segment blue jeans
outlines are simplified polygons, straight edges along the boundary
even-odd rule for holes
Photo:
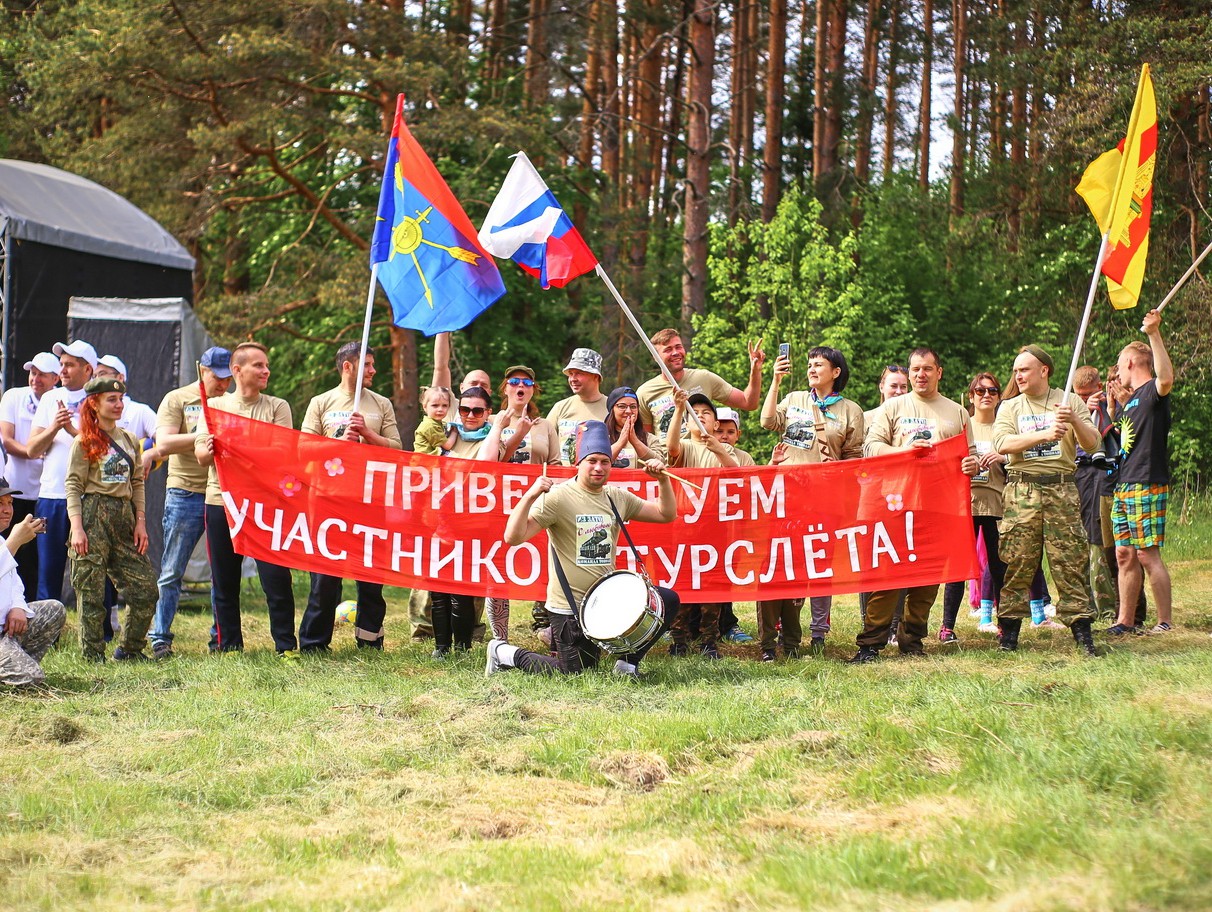
[[[153,645],[171,644],[173,637],[171,629],[179,604],[182,581],[193,551],[204,532],[204,493],[195,493],[177,488],[168,488],[166,492],[163,519],[164,542],[161,573],[158,581],[159,593],[150,638]]]
[[[70,527],[65,499],[39,497],[34,516],[46,519],[46,532],[37,537],[39,569],[37,600],[61,600],[63,579],[67,564]]]

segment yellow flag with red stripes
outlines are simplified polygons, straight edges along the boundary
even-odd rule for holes
[[[1088,166],[1076,190],[1083,197],[1103,232],[1108,234],[1109,249],[1100,271],[1106,278],[1111,302],[1116,309],[1129,309],[1137,304],[1143,279],[1147,255],[1153,193],[1153,180],[1157,142],[1156,102],[1148,64],[1143,64],[1126,137],[1117,147],[1103,154]]]

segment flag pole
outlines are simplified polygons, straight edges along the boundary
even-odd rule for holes
[[[679,388],[679,384],[673,377],[671,372],[658,353],[634,315],[600,263],[595,266],[596,272],[606,285],[636,331],[639,337],[653,358],[665,378],[673,388]],[[710,436],[695,412],[687,408],[687,414],[693,421],[704,437]]]
[[[1064,389],[1064,397],[1061,402],[1065,402],[1072,389],[1074,377],[1080,358],[1094,299],[1097,293],[1099,280],[1103,263],[1106,257],[1109,245],[1109,233],[1105,231],[1102,235],[1082,318],[1079,327],[1068,375]]]
[[[1173,287],[1156,309],[1160,313],[1176,295],[1195,272],[1198,267],[1202,262],[1212,251],[1212,242],[1210,242]]]
[[[352,411],[356,412],[360,411],[360,401],[364,384],[365,363],[368,347],[373,305],[376,290],[377,278],[379,263],[372,264],[365,312],[363,329]]]

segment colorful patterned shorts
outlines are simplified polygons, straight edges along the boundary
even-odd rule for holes
[[[1121,484],[1115,486],[1111,517],[1115,544],[1120,547],[1150,548],[1164,546],[1166,509],[1168,497],[1168,485]]]

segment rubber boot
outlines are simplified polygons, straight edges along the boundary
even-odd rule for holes
[[[1089,657],[1097,657],[1097,652],[1094,644],[1090,619],[1080,619],[1073,622],[1070,628],[1079,652]]]
[[[1022,619],[1016,618],[1002,618],[998,620],[1000,625],[999,642],[999,651],[1017,651]]]

